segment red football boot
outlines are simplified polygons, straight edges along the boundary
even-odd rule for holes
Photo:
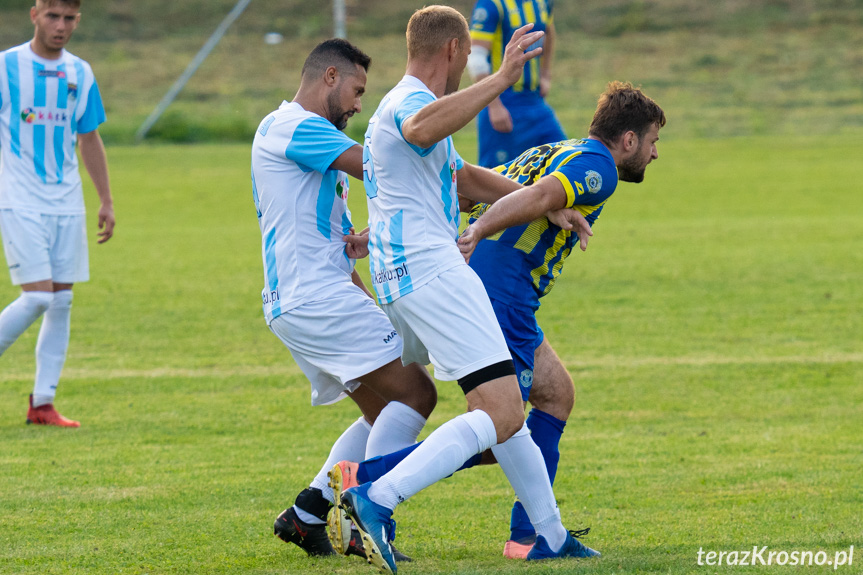
[[[26,423],[28,424],[47,425],[55,425],[55,426],[76,428],[80,427],[80,423],[69,419],[58,413],[52,404],[47,404],[37,407],[33,407],[33,398],[31,393],[29,400],[29,406]]]

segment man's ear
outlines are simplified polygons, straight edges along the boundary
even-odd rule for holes
[[[324,79],[325,83],[329,86],[333,86],[337,83],[338,77],[338,69],[334,66],[329,66],[324,73]]]
[[[458,52],[460,43],[458,38],[452,38],[449,42],[447,46],[448,52],[448,60],[454,60]]]
[[[628,153],[638,148],[639,141],[639,137],[634,131],[630,130],[623,134],[621,143],[623,151]]]

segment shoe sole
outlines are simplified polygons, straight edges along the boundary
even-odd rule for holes
[[[327,521],[328,535],[331,543],[335,551],[342,555],[347,555],[350,542],[350,520],[345,517],[344,512],[341,506],[341,496],[343,484],[343,480],[340,467],[336,464],[328,473],[328,485],[333,490],[334,498],[334,507]]]
[[[515,541],[510,540],[505,543],[503,552],[503,556],[508,559],[526,559],[530,551],[533,547],[533,544],[521,544]]]
[[[80,428],[80,423],[78,422],[70,421],[70,423],[45,422],[36,420],[32,420],[28,417],[25,421],[25,424],[30,425],[38,425],[53,426],[67,428]]]
[[[379,547],[371,536],[360,526],[360,522],[355,520],[355,512],[350,503],[340,500],[341,509],[349,516],[354,519],[354,525],[359,532],[362,538],[366,555],[367,562],[377,568],[379,572],[385,575],[391,575],[393,572],[386,560],[383,557]]]

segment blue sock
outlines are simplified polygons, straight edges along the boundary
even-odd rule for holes
[[[559,444],[566,422],[558,419],[535,408],[531,408],[526,423],[531,432],[531,436],[541,451],[551,483],[554,483],[560,456],[559,449]],[[535,536],[535,531],[520,501],[516,501],[513,507],[511,515],[511,540],[517,540],[525,539]]]
[[[359,463],[357,474],[357,480],[360,484],[376,480],[391,470],[400,462],[419,446],[421,442],[419,442],[395,452],[388,454],[371,458]],[[479,464],[482,458],[482,453],[472,456],[456,471],[469,468]]]

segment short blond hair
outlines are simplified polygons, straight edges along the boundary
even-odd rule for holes
[[[47,7],[58,4],[66,6],[73,9],[80,9],[81,0],[35,0],[35,7],[40,10]]]
[[[454,38],[458,39],[461,45],[469,41],[469,28],[467,20],[458,10],[448,6],[432,5],[416,10],[408,22],[406,35],[407,41],[408,57],[412,59],[423,59],[432,56],[445,44]]]

